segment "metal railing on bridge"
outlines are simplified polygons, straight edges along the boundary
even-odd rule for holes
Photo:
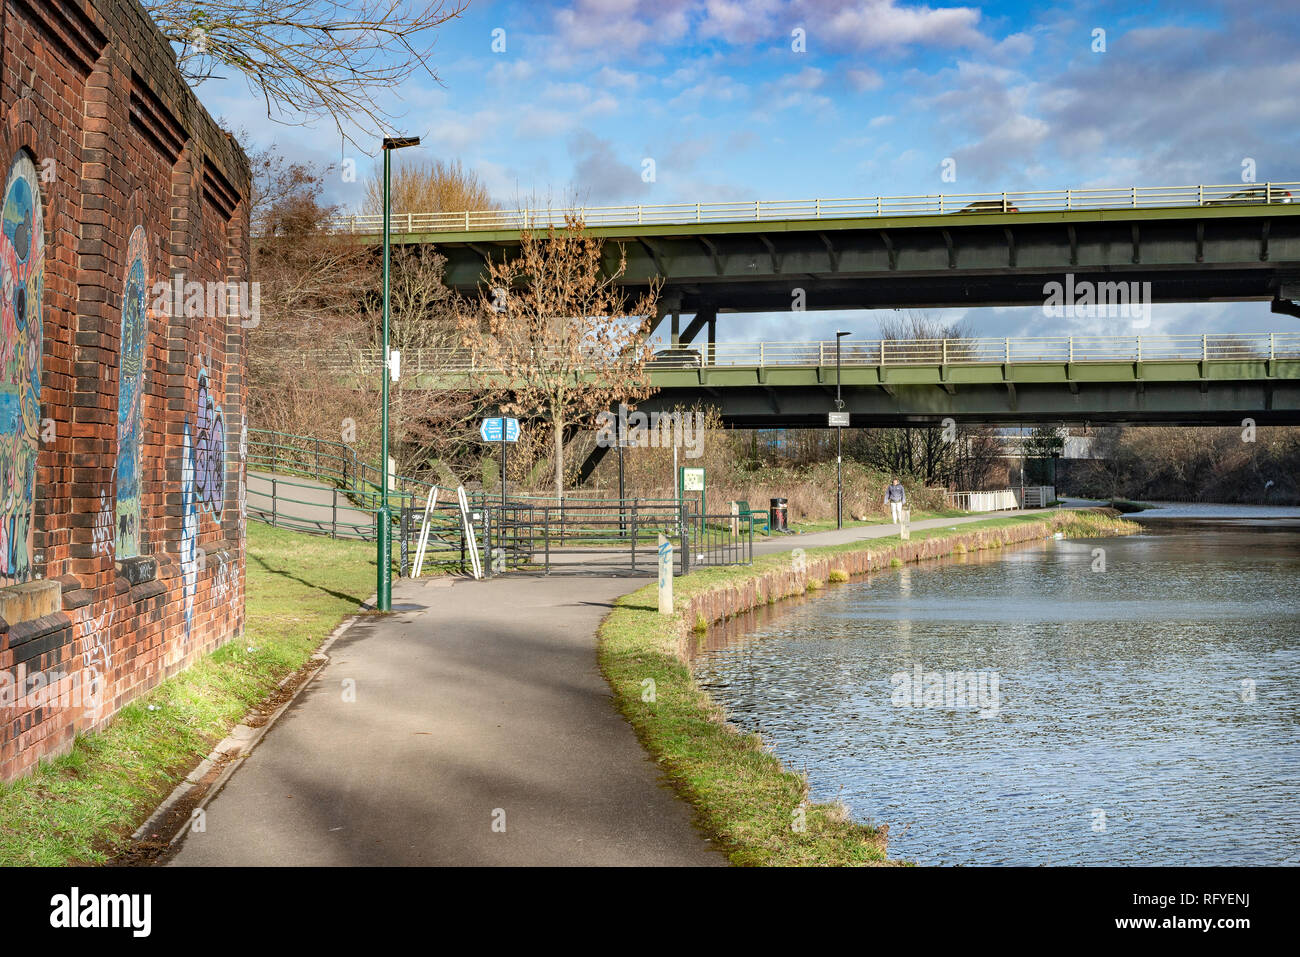
[[[1289,203],[1300,190],[1300,183],[1234,184],[1102,188],[910,195],[766,201],[717,202],[548,208],[489,209],[444,212],[403,211],[392,214],[392,230],[406,233],[487,230],[523,230],[563,226],[567,217],[577,217],[589,226],[676,225],[759,221],[814,220],[983,213],[988,214],[1139,208],[1208,207]],[[362,234],[379,233],[383,227],[381,214],[343,214],[331,220],[334,230]]]
[[[1300,359],[1300,332],[1262,332],[1189,335],[1002,337],[900,340],[842,340],[839,359],[844,366],[878,366],[1113,362],[1228,361]],[[836,364],[835,340],[792,341],[729,342],[675,347],[669,355],[651,359],[646,367],[652,372],[699,368],[804,366],[831,366]],[[461,347],[403,351],[401,365],[404,374],[497,373],[504,371]],[[375,374],[383,363],[379,350],[363,350],[345,354],[322,351],[285,355],[283,362],[336,373]],[[601,368],[599,361],[592,363],[593,373]]]

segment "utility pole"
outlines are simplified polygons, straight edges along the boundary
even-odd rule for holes
[[[377,515],[377,611],[386,612],[391,611],[391,515],[389,503],[389,385],[392,369],[389,338],[390,326],[390,240],[391,218],[391,152],[396,149],[419,145],[419,137],[386,138],[382,142],[383,164],[383,243],[382,266],[382,313],[383,367],[381,374],[381,500]]]
[[[837,427],[836,431],[837,437],[837,529],[842,529],[842,501],[843,497],[842,476],[842,427]],[[841,412],[844,404],[841,395],[841,385],[840,381],[841,367],[841,338],[851,333],[847,331],[836,331],[836,411]]]

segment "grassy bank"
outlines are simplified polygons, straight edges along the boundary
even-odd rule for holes
[[[372,543],[334,541],[249,522],[247,546],[246,625],[244,639],[225,646],[122,709],[108,728],[97,734],[78,738],[71,753],[45,763],[30,776],[0,788],[0,865],[54,865],[104,862],[125,845],[131,834],[210,749],[287,675],[303,666],[319,643],[375,590],[375,552]]]
[[[791,573],[791,554],[762,555],[749,567],[704,569],[674,582],[675,616],[659,616],[655,584],[621,598],[600,629],[600,663],[619,707],[672,782],[694,806],[701,824],[737,865],[846,865],[886,863],[887,834],[852,820],[843,805],[810,803],[806,777],[783,768],[757,735],[741,733],[727,723],[721,708],[694,681],[683,653],[685,634],[710,623],[700,608],[709,606],[709,599],[726,595],[734,614],[749,606],[849,578],[835,563],[852,554],[859,565],[869,552],[871,567],[890,567],[901,554],[917,552],[916,542],[938,554],[962,553],[974,548],[998,547],[1023,535],[1043,537],[1057,531],[1076,538],[1128,533],[1137,527],[1103,512],[1069,512],[1046,515],[1009,516],[942,529],[915,531],[907,544],[894,536],[850,544],[808,549],[801,559],[810,566],[831,568],[824,581],[802,572]]]

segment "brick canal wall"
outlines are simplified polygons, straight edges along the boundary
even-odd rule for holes
[[[179,74],[169,45],[134,0],[0,0],[0,171],[5,176],[0,257],[3,317],[0,368],[0,780],[18,777],[42,758],[69,749],[74,735],[101,727],[126,703],[212,649],[242,634],[244,577],[245,329],[257,321],[239,313],[239,294],[247,301],[249,163],[238,145],[212,121]]]

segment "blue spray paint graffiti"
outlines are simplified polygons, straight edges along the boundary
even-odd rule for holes
[[[193,432],[187,415],[184,422],[182,460],[182,524],[181,562],[184,582],[185,638],[187,643],[192,630],[194,602],[199,574],[205,564],[198,543],[202,513],[212,514],[219,521],[224,503],[226,443],[225,425],[221,407],[213,398],[207,367],[201,363],[197,379],[198,395]]]
[[[187,415],[184,422],[182,454],[182,529],[180,558],[182,567],[185,627],[185,642],[188,643],[192,628],[194,598],[197,587],[198,564],[197,560],[198,550],[197,544],[199,523],[194,489],[195,483],[195,464],[189,419]]]
[[[136,227],[129,240],[127,254],[128,270],[123,294],[118,395],[115,520],[116,530],[116,557],[123,558],[138,556],[140,551],[141,490],[140,486],[144,352],[146,335],[147,241],[143,227]]]

